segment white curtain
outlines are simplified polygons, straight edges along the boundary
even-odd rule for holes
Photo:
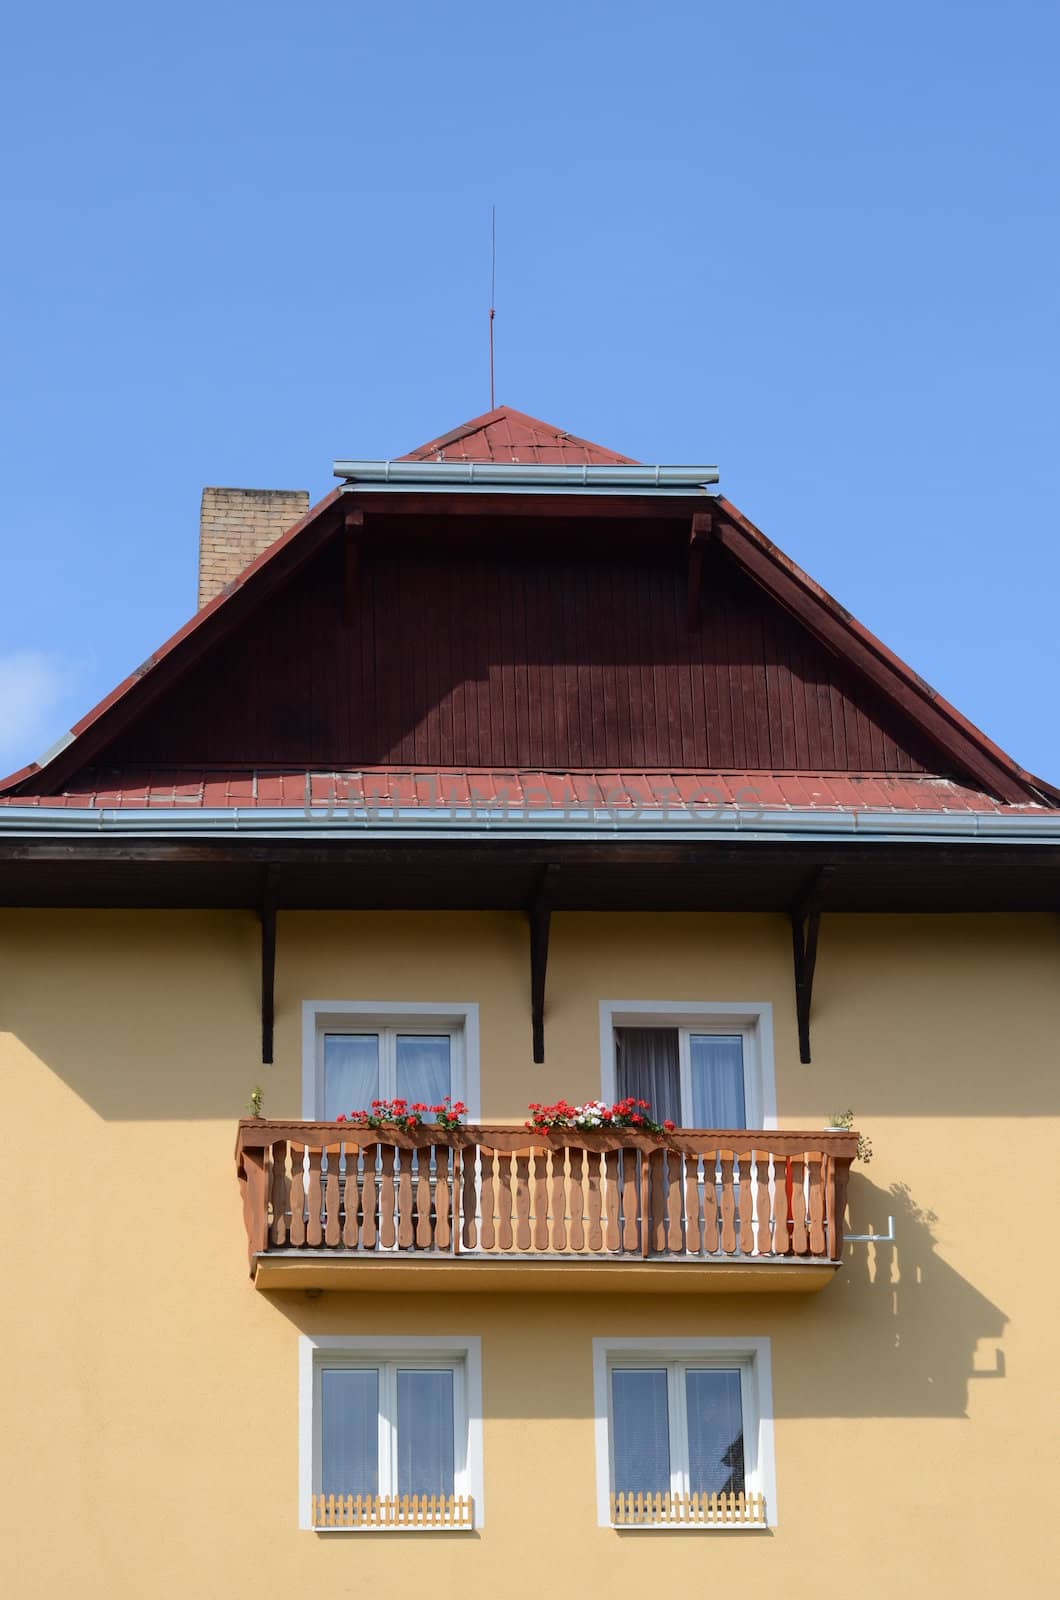
[[[614,1488],[617,1493],[638,1492],[665,1493],[670,1491],[670,1451],[667,1394],[667,1371],[663,1369],[632,1368],[612,1370],[612,1424],[614,1467]]]
[[[397,1374],[397,1409],[398,1493],[414,1495],[433,1494],[450,1495],[454,1493],[455,1473],[454,1402],[452,1370],[399,1370]]]
[[[368,1109],[372,1100],[379,1097],[379,1036],[375,1034],[326,1034],[324,1041],[324,1119],[330,1121],[340,1114],[348,1115],[352,1111]]]
[[[691,1035],[690,1042],[692,1100],[692,1126],[707,1129],[741,1129],[746,1127],[743,1056],[743,1040],[741,1036]]]
[[[379,1407],[379,1372],[375,1369],[330,1368],[321,1370],[321,1493],[376,1495],[379,1491],[378,1450]]]
[[[652,1118],[659,1122],[671,1120],[680,1126],[685,1121],[681,1113],[679,1038],[677,1029],[631,1028],[615,1029],[616,1051],[616,1086],[619,1100],[628,1096],[648,1101]]]
[[[732,1370],[710,1369],[688,1369],[685,1374],[689,1457],[689,1487],[691,1493],[743,1493],[745,1484],[740,1372]]]
[[[440,1103],[451,1091],[450,1036],[399,1035],[396,1042],[396,1095],[412,1103],[421,1102],[429,1106]]]

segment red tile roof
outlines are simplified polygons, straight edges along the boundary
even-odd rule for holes
[[[571,434],[565,430],[506,406],[502,406],[473,419],[410,452],[400,459],[410,460],[487,461],[569,465],[634,464],[633,459]]]
[[[749,813],[760,811],[979,813],[1007,815],[1049,815],[1047,806],[1004,804],[981,792],[937,776],[828,773],[607,771],[567,773],[524,769],[500,771],[386,767],[342,771],[211,768],[101,770],[87,773],[54,796],[0,795],[0,805],[51,808],[176,809],[350,807],[412,810],[467,809],[540,813],[590,807],[626,812],[638,809],[707,819],[712,808]]]

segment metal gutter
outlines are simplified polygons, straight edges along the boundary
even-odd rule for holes
[[[493,838],[587,841],[620,838],[633,841],[660,840],[806,842],[838,841],[874,843],[1019,844],[1060,846],[1060,812],[1034,816],[1003,816],[991,813],[860,812],[772,811],[708,806],[667,809],[623,807],[519,808],[454,806],[450,808],[350,807],[336,803],[335,807],[291,808],[82,808],[0,807],[0,837],[144,837],[284,839],[431,839],[482,840]]]
[[[687,492],[719,481],[719,469],[713,465],[569,464],[529,464],[487,461],[407,461],[338,460],[333,463],[333,474],[353,485],[378,487],[397,486],[404,489],[414,486],[432,488],[480,486],[497,489],[549,491],[586,490],[634,493],[664,490]]]

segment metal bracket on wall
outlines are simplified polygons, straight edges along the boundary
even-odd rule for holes
[[[801,1064],[811,1063],[810,1019],[817,954],[822,900],[836,869],[831,866],[824,866],[817,870],[803,892],[790,909],[793,946],[796,1011]]]
[[[261,900],[258,910],[261,930],[261,1010],[262,1064],[273,1064],[274,1004],[277,904],[276,869],[270,866],[265,869]]]
[[[530,926],[531,999],[533,1058],[535,1065],[544,1063],[544,1003],[550,932],[552,902],[560,870],[554,863],[543,867],[527,912]]]
[[[895,1243],[894,1216],[888,1216],[888,1232],[884,1234],[869,1233],[865,1234],[853,1234],[845,1233],[843,1237],[846,1244],[857,1242],[890,1243]]]

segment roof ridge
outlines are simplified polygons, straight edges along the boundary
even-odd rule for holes
[[[489,430],[505,423],[515,423],[529,436],[525,442],[527,450],[550,449],[578,456],[589,455],[609,463],[635,465],[636,460],[576,434],[562,427],[508,405],[502,404],[461,424],[397,458],[401,460],[425,460],[476,434],[481,434],[489,447]],[[517,447],[508,439],[505,443],[509,451]],[[492,449],[481,459],[493,459]]]

